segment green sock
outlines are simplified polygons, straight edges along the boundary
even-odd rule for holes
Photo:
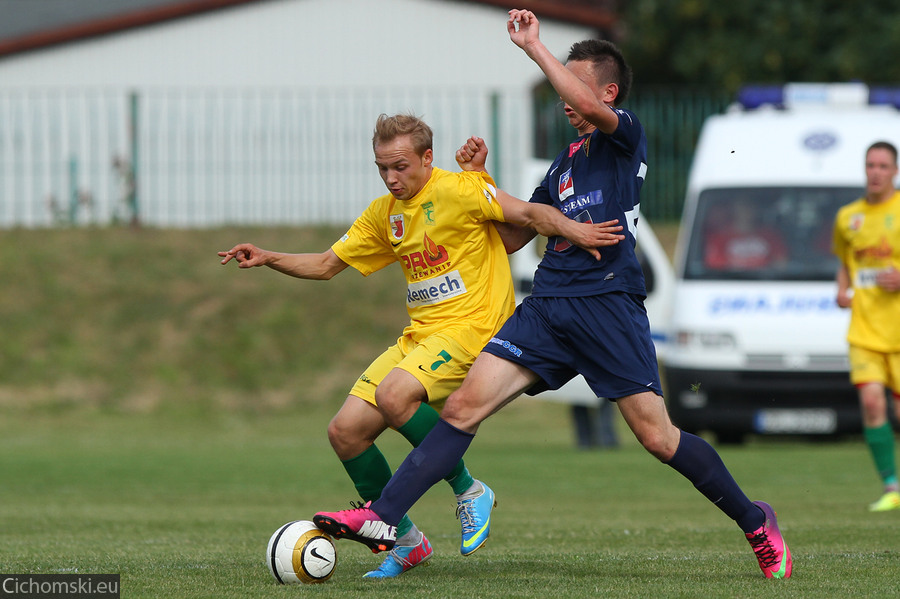
[[[398,524],[396,528],[396,539],[400,539],[406,535],[413,527],[413,524],[411,520],[408,515],[404,515],[401,520]]]
[[[425,403],[421,403],[414,415],[402,426],[398,430],[414,447],[418,447],[421,442],[439,420],[439,415],[435,409]],[[461,494],[474,484],[474,480],[461,459],[445,479],[451,486],[456,495]]]
[[[353,482],[356,489],[363,501],[374,501],[380,498],[382,490],[392,476],[392,472],[382,452],[373,444],[359,455],[341,462]],[[411,530],[413,525],[409,517],[405,515],[397,527],[397,538],[401,537]]]
[[[384,487],[392,476],[392,472],[384,456],[377,446],[373,444],[356,457],[343,461],[342,464],[353,482],[356,489],[363,501],[374,501],[379,498]]]
[[[897,474],[894,451],[894,434],[890,423],[886,423],[878,428],[864,428],[864,435],[870,450],[880,477],[886,485],[897,478]]]

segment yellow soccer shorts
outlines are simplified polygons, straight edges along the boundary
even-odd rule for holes
[[[392,369],[399,368],[411,374],[421,383],[426,391],[429,404],[440,410],[449,394],[460,386],[476,356],[463,347],[457,340],[451,331],[433,334],[416,344],[408,335],[398,339],[397,343],[386,350],[370,364],[358,379],[350,391],[350,395],[357,396],[376,406],[375,395],[376,387]]]
[[[898,385],[900,381],[900,353],[883,353],[856,346],[851,345],[849,349],[850,374],[851,382],[855,385],[863,385],[869,383],[879,383],[891,389],[895,395],[900,392]]]

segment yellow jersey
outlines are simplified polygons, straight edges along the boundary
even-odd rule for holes
[[[406,303],[411,323],[402,331],[416,343],[437,332],[448,331],[470,352],[477,354],[514,310],[515,302],[510,266],[502,240],[491,221],[503,221],[503,212],[496,198],[496,189],[489,175],[471,172],[454,173],[433,167],[431,176],[421,191],[409,200],[401,201],[388,194],[374,200],[332,249],[344,261],[366,276],[394,262],[400,263],[407,281]]]
[[[853,294],[850,324],[847,339],[850,344],[883,353],[900,352],[900,293],[885,291],[876,285],[875,278],[879,272],[893,268],[900,269],[900,192],[896,192],[889,200],[878,204],[870,204],[864,199],[859,199],[842,207],[836,216],[833,237],[833,251],[848,269]]]

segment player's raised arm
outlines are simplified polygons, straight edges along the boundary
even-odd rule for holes
[[[330,249],[320,254],[306,253],[294,254],[275,252],[259,248],[252,244],[241,243],[226,251],[221,251],[217,254],[222,257],[221,264],[226,264],[233,259],[238,263],[239,268],[251,268],[261,266],[266,266],[282,273],[299,278],[318,280],[328,280],[349,266]]]
[[[457,163],[463,171],[468,171],[487,172],[485,167],[488,150],[483,138],[472,136],[458,149],[455,156]]]
[[[487,173],[485,166],[488,150],[484,141],[481,137],[472,136],[456,151],[456,160],[462,170]],[[512,254],[526,245],[537,234],[534,229],[509,222],[494,221],[493,223],[501,238],[507,253]]]
[[[560,62],[544,45],[539,38],[539,21],[532,11],[516,9],[509,11],[507,26],[511,41],[523,50],[542,70],[564,103],[602,132],[611,135],[618,127],[618,115],[611,107],[618,95],[618,86],[614,83],[607,84],[604,88],[593,90],[565,65]],[[578,68],[591,68],[580,64]]]

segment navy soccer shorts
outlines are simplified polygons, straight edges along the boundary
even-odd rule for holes
[[[651,337],[648,318],[641,297],[626,293],[614,292],[599,295],[582,297],[527,297],[483,350],[504,359],[518,363],[539,375],[542,379],[526,392],[531,395],[558,388],[580,373],[598,397],[615,399],[650,390],[662,396],[656,352]]]

